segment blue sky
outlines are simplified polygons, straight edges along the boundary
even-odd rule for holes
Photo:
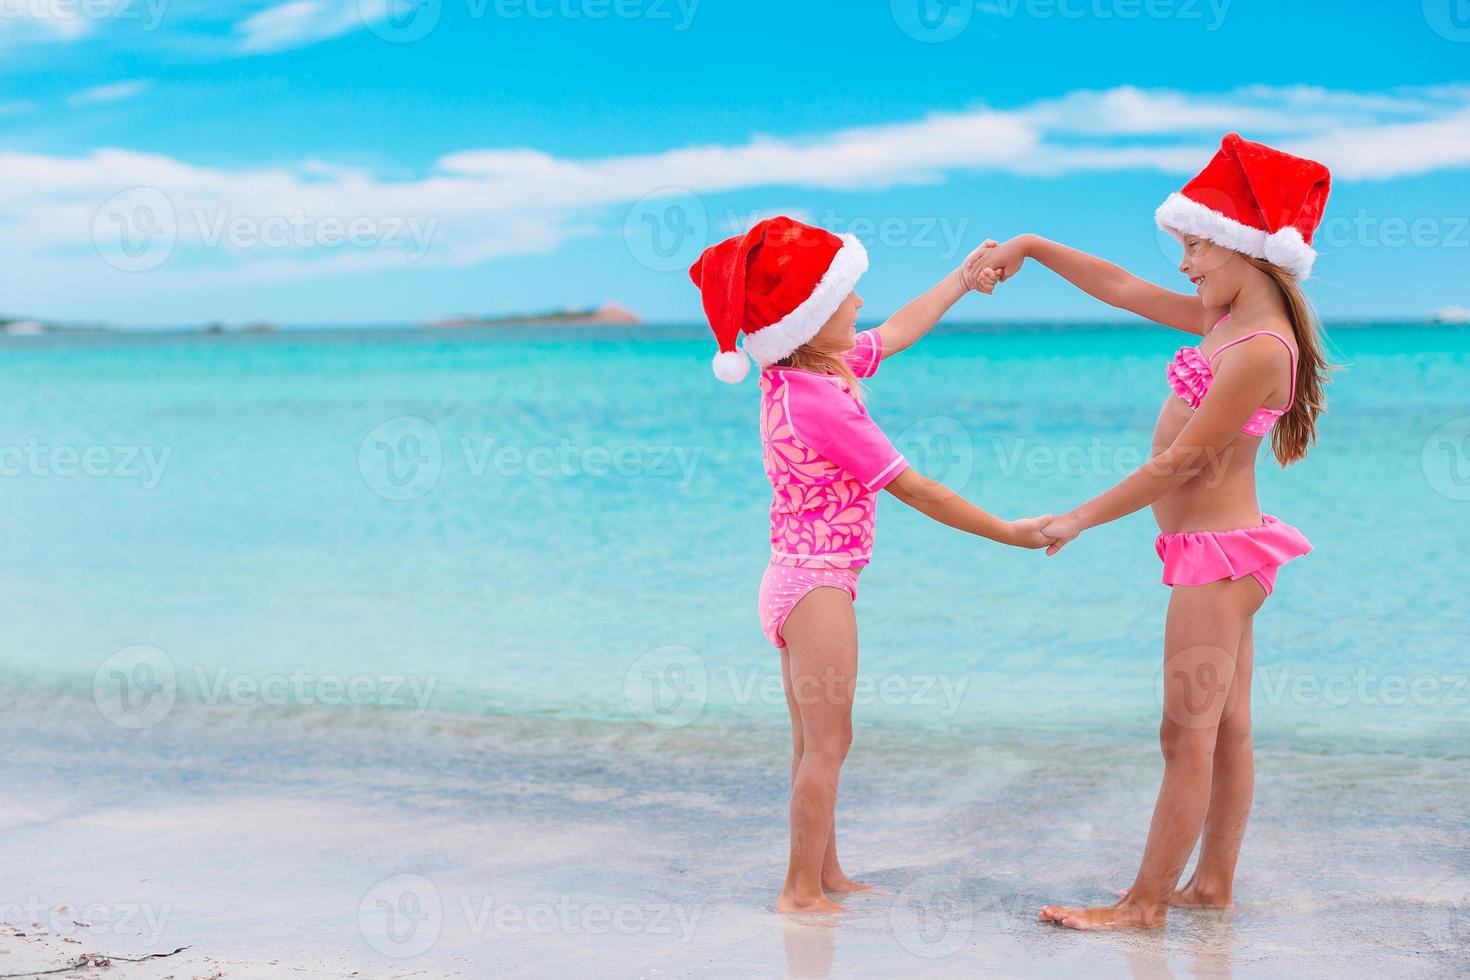
[[[767,213],[786,212],[860,235],[874,255],[863,289],[870,313],[887,312],[931,283],[982,238],[1034,231],[1101,253],[1160,283],[1178,284],[1173,244],[1153,230],[1152,208],[1203,164],[1226,129],[1324,159],[1337,175],[1311,295],[1329,317],[1415,316],[1470,298],[1470,10],[1464,0],[1323,4],[1241,0],[876,0],[859,4],[678,0],[0,0],[0,313],[145,325],[268,320],[287,324],[416,323],[442,316],[621,302],[656,320],[697,320],[699,301],[682,270],[702,246]],[[990,299],[968,299],[959,315],[977,320],[1107,315],[1045,274],[1031,274]]]

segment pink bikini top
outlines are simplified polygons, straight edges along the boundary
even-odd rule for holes
[[[1212,360],[1226,349],[1261,335],[1274,337],[1286,347],[1291,361],[1291,386],[1288,404],[1284,409],[1261,408],[1255,412],[1240,431],[1248,435],[1262,437],[1270,433],[1277,420],[1289,411],[1294,403],[1295,385],[1295,354],[1289,343],[1280,335],[1271,331],[1261,330],[1224,344],[1207,359],[1198,347],[1183,347],[1177,352],[1167,368],[1166,376],[1171,389],[1194,410],[1198,408],[1213,381]]]

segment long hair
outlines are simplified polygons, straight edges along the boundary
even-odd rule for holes
[[[1326,356],[1318,318],[1295,276],[1277,265],[1249,256],[1244,256],[1252,265],[1269,275],[1281,291],[1298,348],[1295,382],[1295,399],[1290,409],[1275,425],[1271,438],[1272,450],[1281,466],[1285,467],[1304,458],[1316,435],[1316,421],[1326,408],[1325,387],[1335,366]]]
[[[797,348],[792,354],[778,362],[781,366],[801,369],[815,373],[839,377],[847,384],[853,395],[860,403],[863,399],[864,392],[861,384],[846,360],[837,354],[817,346],[809,342]]]

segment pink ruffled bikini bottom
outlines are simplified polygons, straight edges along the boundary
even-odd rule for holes
[[[1268,596],[1272,593],[1278,569],[1286,563],[1312,551],[1311,544],[1299,530],[1269,515],[1262,515],[1262,525],[1223,532],[1195,532],[1161,533],[1156,539],[1156,551],[1164,564],[1163,583],[1170,586],[1196,586],[1226,579],[1237,580],[1249,574],[1259,582]]]

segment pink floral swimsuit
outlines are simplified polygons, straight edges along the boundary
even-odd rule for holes
[[[774,493],[770,511],[772,554],[759,594],[762,622],[767,637],[776,647],[785,647],[780,631],[788,614],[811,589],[827,586],[842,588],[856,599],[857,572],[870,561],[873,548],[877,493],[906,468],[906,462],[841,378],[777,366],[764,369],[761,375],[761,425],[765,468]],[[884,353],[877,331],[864,331],[844,358],[860,379],[875,375]]]

